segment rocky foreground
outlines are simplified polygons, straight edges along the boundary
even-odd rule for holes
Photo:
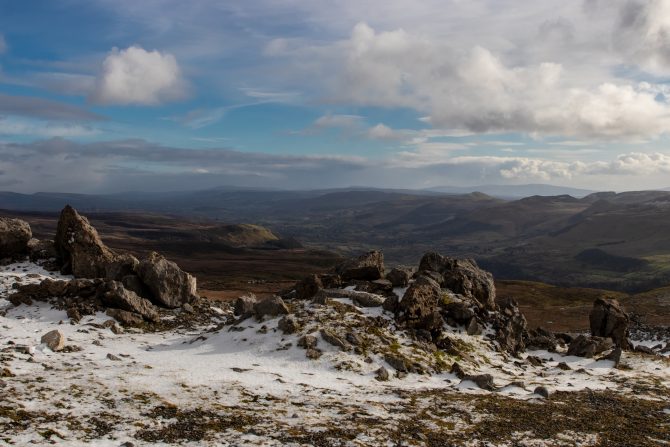
[[[496,302],[492,277],[473,262],[427,253],[416,268],[385,269],[382,253],[372,252],[348,261],[329,274],[309,276],[281,296],[260,300],[248,295],[231,304],[213,303],[196,295],[195,279],[155,252],[143,260],[105,248],[93,227],[72,208],[63,210],[55,242],[34,240],[25,221],[0,220],[0,257],[7,258],[0,271],[0,445],[265,445],[365,446],[370,445],[447,446],[664,445],[670,443],[670,346],[661,329],[651,334],[636,327],[631,333],[629,317],[615,300],[597,300],[590,315],[592,334],[558,334],[539,329],[530,330],[514,301]]]

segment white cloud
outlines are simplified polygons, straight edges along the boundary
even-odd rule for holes
[[[362,117],[357,115],[335,114],[330,114],[319,117],[313,124],[314,128],[333,128],[352,129],[360,127],[362,123]]]
[[[666,0],[650,0],[646,1],[627,1],[620,6],[618,23],[614,33],[614,40],[622,51],[632,60],[641,64],[645,68],[653,72],[664,74],[670,66],[670,3]]]
[[[132,46],[124,50],[113,49],[104,60],[100,73],[96,80],[95,89],[91,97],[94,102],[104,104],[116,104],[155,105],[169,101],[183,98],[187,92],[187,86],[182,77],[180,68],[174,56],[168,53],[162,53],[156,50],[147,51],[137,46]]]
[[[344,44],[325,48],[323,52],[343,51],[344,65],[337,83],[341,99],[362,105],[394,108],[408,107],[429,115],[432,126],[444,129],[466,129],[476,133],[493,132],[519,132],[595,138],[628,138],[653,137],[670,130],[670,110],[666,104],[655,100],[655,95],[647,88],[629,84],[605,82],[593,88],[572,85],[565,80],[564,67],[556,63],[541,63],[536,65],[511,67],[490,51],[482,47],[475,47],[467,51],[456,49],[424,36],[411,34],[401,29],[378,33],[365,23],[359,23],[353,30],[351,36]]]

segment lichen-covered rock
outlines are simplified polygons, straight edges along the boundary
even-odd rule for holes
[[[144,320],[151,322],[158,322],[160,319],[159,313],[153,304],[148,300],[139,296],[133,291],[125,289],[121,282],[115,281],[108,281],[102,288],[100,298],[104,305],[111,308],[116,308],[141,315]]]
[[[591,332],[592,336],[605,337],[610,337],[615,345],[620,346],[624,349],[628,349],[628,341],[630,318],[616,299],[609,299],[599,298],[594,301],[593,307],[589,316]]]
[[[384,277],[385,268],[384,265],[384,258],[382,252],[378,251],[371,251],[356,258],[349,259],[336,267],[336,271],[344,281],[357,280],[373,281]]]
[[[439,312],[439,304],[442,297],[442,292],[440,286],[434,281],[426,277],[420,277],[410,286],[397,306],[398,320],[402,322],[410,328],[419,329],[430,331],[441,329],[443,322]]]
[[[420,263],[419,270],[437,272],[442,276],[441,286],[450,290],[458,294],[473,298],[483,307],[492,310],[495,308],[495,285],[491,274],[479,268],[475,261],[470,259],[457,259],[446,257],[432,252],[424,255]]]
[[[52,351],[55,352],[61,351],[65,346],[65,336],[58,330],[53,330],[41,336],[41,343],[45,345]]]
[[[118,254],[108,265],[106,271],[106,279],[122,281],[124,277],[137,274],[136,273],[140,263],[137,258],[129,254]]]
[[[254,313],[257,319],[262,320],[265,316],[272,317],[276,317],[280,315],[285,315],[289,313],[289,309],[281,298],[277,296],[272,296],[259,301],[254,304]]]
[[[168,260],[161,255],[155,252],[151,252],[148,257],[140,262],[138,269],[138,275],[144,284],[148,287],[152,294],[152,302],[157,305],[169,308],[177,308],[181,306],[185,303],[190,303],[198,298],[195,278],[178,267],[176,263]]]
[[[0,217],[0,259],[5,258],[19,258],[28,254],[28,244],[32,237],[32,232],[29,224],[24,220]]]
[[[116,254],[103,243],[94,227],[89,223],[88,219],[80,215],[75,209],[68,205],[61,212],[54,241],[55,250],[61,262],[63,273],[71,273],[78,278],[106,278],[108,266],[116,259]]]

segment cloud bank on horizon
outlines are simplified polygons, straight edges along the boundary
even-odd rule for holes
[[[342,187],[352,185],[413,188],[453,185],[542,182],[599,189],[659,188],[669,186],[670,75],[670,0],[575,0],[571,1],[453,0],[226,1],[204,0],[198,2],[109,0],[53,2],[38,0],[29,4],[8,1],[0,5],[0,188],[24,192],[44,190],[102,192],[133,189],[168,190],[231,185],[294,188]]]

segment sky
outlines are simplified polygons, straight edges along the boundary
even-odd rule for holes
[[[200,189],[228,185],[265,188],[308,189],[359,186],[398,188],[543,183],[603,190],[670,188],[670,0],[383,0],[131,0],[0,0],[0,189],[21,192],[53,191],[87,193]]]

